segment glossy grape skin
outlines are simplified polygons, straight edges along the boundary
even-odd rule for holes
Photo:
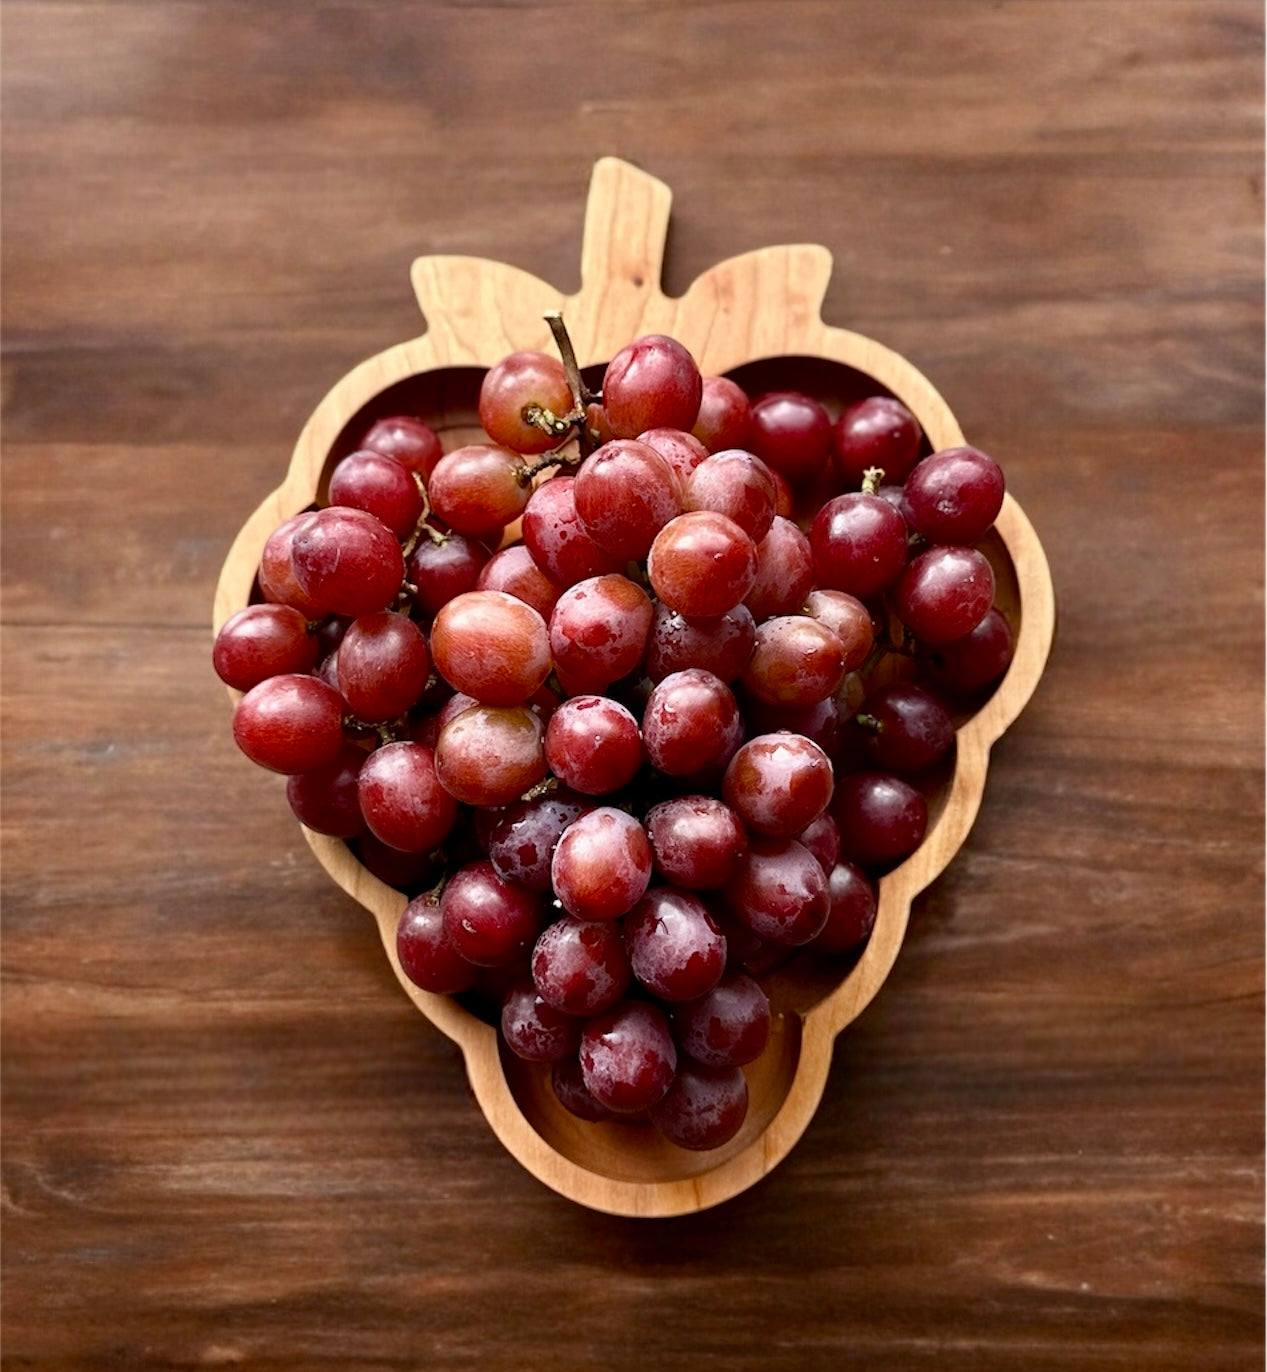
[[[991,607],[995,591],[993,571],[986,557],[976,549],[952,546],[938,546],[926,550],[915,557],[903,571],[894,589],[893,606],[899,618],[924,645],[941,645],[963,637],[976,628]]]
[[[741,746],[728,765],[722,781],[722,800],[736,813],[750,833],[766,837],[795,837],[825,811],[832,795],[833,771],[825,750],[806,737],[793,733],[772,733],[750,739]]]
[[[661,528],[682,510],[682,487],[670,463],[651,447],[634,439],[617,439],[603,445],[586,458],[576,473],[573,494],[581,525],[603,550],[622,561],[643,559]]]
[[[462,957],[475,966],[495,968],[508,966],[525,956],[532,948],[544,924],[545,907],[542,896],[502,880],[488,859],[465,864],[450,874],[439,901],[446,938]]]
[[[757,547],[758,564],[756,576],[744,602],[758,622],[776,616],[798,613],[813,585],[814,573],[813,552],[808,538],[790,519],[776,515],[769,530]]]
[[[830,454],[831,436],[831,420],[822,405],[810,396],[791,390],[765,394],[751,404],[748,447],[771,467],[782,474],[794,487],[808,484],[822,474]]]
[[[392,606],[403,582],[405,567],[399,540],[379,519],[364,511],[342,506],[327,506],[296,531],[292,544],[292,563],[296,580],[305,594],[328,613],[354,617]]]
[[[624,346],[607,364],[602,385],[603,405],[612,433],[617,437],[633,438],[640,433],[653,428],[673,428],[690,432],[698,415],[702,391],[702,378],[691,354],[678,341],[663,335],[646,335]]]
[[[348,629],[339,647],[337,662],[337,675],[339,690],[351,713],[359,720],[372,724],[400,718],[415,705],[427,683],[430,667],[430,658],[423,633],[408,617],[393,611],[380,611],[357,618]]]
[[[575,500],[575,476],[553,476],[534,489],[525,508],[522,523],[522,537],[535,562],[552,581],[564,589],[592,577],[623,571],[625,564],[617,557],[604,551],[584,529],[577,512]]]
[[[480,704],[463,711],[440,730],[435,749],[435,766],[445,791],[465,804],[482,807],[503,806],[520,798],[547,774],[543,743],[544,727],[538,715],[527,706],[492,706]]]
[[[604,1122],[618,1118],[613,1112],[595,1100],[584,1083],[579,1058],[571,1056],[551,1064],[551,1085],[556,1098],[564,1109],[576,1117],[591,1123]]]
[[[375,516],[400,540],[404,542],[413,532],[424,510],[423,495],[413,474],[394,458],[368,450],[360,450],[339,461],[331,476],[328,489],[329,503],[361,509]]]
[[[496,551],[479,573],[474,589],[501,591],[512,595],[530,605],[548,622],[562,589],[539,568],[525,544],[516,543]]]
[[[845,672],[857,671],[866,661],[874,647],[875,628],[871,613],[862,601],[846,592],[827,589],[814,589],[809,592],[804,601],[804,612],[833,630],[841,642],[844,655]]]
[[[829,809],[824,811],[794,837],[813,854],[825,872],[830,873],[838,861],[840,849],[840,838],[838,826]]]
[[[995,684],[1006,672],[1012,660],[1015,644],[1011,626],[998,608],[992,606],[977,626],[967,634],[937,648],[921,648],[920,659],[932,680],[940,689],[960,698],[968,698]]]
[[[545,681],[551,669],[550,636],[543,616],[524,602],[504,592],[476,590],[459,595],[444,605],[434,618],[431,634],[431,650],[435,668],[456,690],[469,694],[484,704],[512,706],[526,702]]]
[[[872,765],[878,770],[905,775],[926,770],[940,760],[953,745],[955,734],[952,718],[946,707],[936,696],[914,683],[894,682],[880,687],[868,694],[863,707],[865,748]]]
[[[244,607],[225,621],[215,639],[212,656],[213,667],[220,679],[237,690],[247,691],[269,677],[284,674],[303,675],[311,672],[318,660],[319,644],[316,635],[308,632],[308,622],[298,610],[281,604],[259,603]]]
[[[708,1067],[688,1061],[679,1065],[669,1090],[649,1110],[651,1121],[663,1136],[678,1147],[695,1151],[713,1150],[728,1142],[738,1134],[747,1116],[749,1098],[746,1078],[739,1067]]]
[[[449,530],[438,541],[425,534],[419,539],[407,562],[406,579],[417,590],[414,599],[420,613],[427,619],[433,619],[446,603],[460,595],[476,589],[482,572],[491,557],[484,544]]]
[[[727,516],[709,511],[691,511],[672,519],[657,535],[648,554],[647,573],[653,589],[664,604],[690,618],[709,618],[723,615],[745,600],[757,575],[757,548],[745,532]]]
[[[878,772],[855,772],[837,779],[831,808],[841,834],[841,857],[871,871],[885,869],[914,852],[924,838],[928,819],[927,803],[923,795],[911,784],[895,776]]]
[[[747,395],[737,383],[726,377],[704,377],[698,415],[692,430],[693,435],[702,442],[709,452],[717,452],[729,448],[745,448],[749,442],[751,405]]]
[[[447,453],[435,467],[427,483],[427,491],[433,514],[453,529],[469,537],[495,544],[500,540],[504,526],[521,516],[531,493],[530,483],[523,477],[524,465],[519,455],[504,447],[490,444],[468,444]]]
[[[719,889],[730,879],[747,849],[747,833],[735,812],[715,796],[698,794],[670,798],[651,807],[643,819],[652,849],[655,870],[667,881],[676,886],[694,891]]]
[[[551,860],[551,883],[561,906],[571,915],[587,921],[613,921],[631,910],[649,887],[652,871],[652,853],[645,831],[639,819],[612,806],[598,806],[579,817],[562,833]]]
[[[300,822],[314,832],[346,840],[355,839],[367,832],[358,797],[358,780],[360,771],[368,755],[366,750],[346,741],[335,760],[325,766],[289,776],[287,783],[287,797],[293,813]]]
[[[344,742],[342,725],[343,703],[337,691],[313,675],[285,674],[268,678],[247,691],[235,708],[232,725],[235,742],[251,761],[265,768],[288,776],[326,766],[338,759]]]
[[[850,492],[833,498],[823,505],[815,517],[809,534],[819,588],[844,591],[862,600],[869,599],[893,584],[906,564],[908,535],[906,525],[899,512],[879,496],[861,492]]]
[[[476,981],[477,969],[460,954],[448,939],[439,903],[429,894],[412,899],[402,913],[397,928],[396,941],[397,957],[402,971],[413,984],[426,991],[438,994],[455,995],[470,989]]]
[[[531,957],[532,981],[542,999],[559,1011],[580,1017],[597,1014],[617,1003],[626,992],[632,979],[632,972],[619,926],[613,923],[591,922],[567,916],[548,925],[538,937]]]
[[[845,408],[832,427],[832,448],[838,469],[848,488],[860,489],[867,469],[880,468],[890,483],[901,484],[919,459],[922,437],[919,425],[911,411],[894,397],[876,395],[868,397]]]
[[[726,969],[726,939],[704,904],[691,893],[662,885],[651,887],[623,920],[623,933],[634,976],[651,994],[667,1002],[694,1000],[713,987]]]
[[[478,411],[481,426],[494,442],[521,454],[542,454],[558,445],[560,437],[526,420],[525,410],[532,406],[549,411],[560,420],[571,412],[574,402],[562,362],[550,354],[537,351],[521,350],[510,354],[488,370],[481,383]]]
[[[698,999],[672,1007],[672,1021],[675,1038],[683,1054],[703,1065],[717,1068],[738,1067],[756,1060],[767,1045],[771,1024],[771,1012],[768,997],[755,978],[737,968],[726,971],[713,988]]]
[[[795,947],[809,942],[822,931],[830,910],[827,876],[812,853],[795,839],[754,838],[745,857],[723,891],[732,916],[762,940],[777,947]]]
[[[698,778],[720,773],[743,741],[743,723],[734,695],[726,684],[709,672],[699,669],[689,669],[668,675],[651,690],[642,717],[642,733],[646,755],[652,766],[671,777]]]
[[[513,802],[500,813],[489,834],[487,848],[489,858],[500,875],[533,891],[544,893],[550,889],[550,870],[553,851],[565,828],[594,806],[591,800],[561,787],[533,799]]]
[[[607,696],[581,695],[562,702],[552,715],[547,726],[544,744],[546,761],[551,772],[566,786],[583,795],[604,795],[621,789],[633,779],[643,761],[643,747],[637,720],[625,706]]]
[[[744,450],[731,448],[710,455],[691,472],[682,489],[682,509],[687,510],[712,510],[730,517],[758,544],[766,535],[774,518],[777,492],[772,472],[758,457]]]
[[[501,1036],[508,1048],[519,1057],[527,1061],[555,1063],[576,1056],[580,1043],[581,1021],[554,1008],[540,995],[532,981],[518,983],[508,991],[503,1001],[500,1017]]]
[[[458,818],[458,803],[439,781],[434,752],[420,743],[405,741],[386,744],[369,755],[358,777],[358,800],[369,829],[381,842],[405,852],[425,852],[440,846],[453,830]]]
[[[831,955],[851,952],[868,938],[874,927],[877,914],[877,896],[874,884],[862,869],[852,862],[842,861],[833,866],[828,879],[830,910],[827,923],[811,945],[815,951]]]
[[[785,615],[767,620],[757,627],[753,651],[740,679],[744,690],[761,702],[782,707],[803,707],[832,696],[844,678],[844,654],[839,638],[831,629],[807,615]]]
[[[690,474],[709,456],[709,450],[694,435],[678,429],[656,428],[645,431],[638,435],[638,441],[652,448],[666,460],[679,480],[680,485],[684,485]]]
[[[442,456],[443,450],[439,434],[416,416],[397,415],[381,419],[372,424],[362,437],[358,447],[391,457],[409,470],[416,472],[425,479]]]
[[[904,492],[913,529],[933,543],[971,545],[979,541],[991,528],[1001,509],[1004,496],[1004,477],[998,463],[978,449],[964,446],[939,451],[921,461],[906,478]]]
[[[559,678],[568,694],[596,694],[637,669],[643,658],[653,615],[651,600],[642,588],[617,572],[581,581],[562,592],[549,620],[548,645]]]
[[[665,1014],[655,1005],[644,1001],[626,1000],[591,1018],[583,1028],[579,1055],[584,1083],[597,1101],[620,1114],[633,1114],[653,1106],[668,1090],[677,1067],[677,1053]]]
[[[296,578],[292,557],[294,537],[310,524],[317,512],[310,509],[291,516],[270,533],[262,550],[257,576],[261,593],[267,602],[291,606],[304,616],[305,620],[313,621],[325,619],[327,610],[301,588]]]
[[[646,674],[654,684],[674,672],[694,667],[706,670],[728,684],[737,679],[751,654],[756,632],[753,614],[742,604],[718,617],[691,620],[657,601],[654,610],[645,663]]]

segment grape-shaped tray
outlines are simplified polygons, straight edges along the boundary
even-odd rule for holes
[[[950,409],[925,377],[897,353],[866,337],[823,324],[820,312],[831,269],[830,253],[816,244],[769,247],[728,259],[698,277],[681,298],[667,298],[660,284],[671,197],[669,187],[619,159],[603,158],[594,167],[585,218],[579,291],[571,297],[511,265],[466,256],[426,256],[412,263],[412,284],[427,325],[426,332],[366,360],[341,379],[322,400],[301,432],[284,481],[251,516],[232,545],[216,590],[214,628],[249,602],[264,541],[281,521],[323,499],[329,474],[373,419],[395,413],[417,413],[441,433],[446,449],[481,438],[476,414],[482,371],[516,349],[554,350],[546,312],[562,310],[580,365],[597,369],[628,341],[647,333],[671,334],[690,350],[705,375],[731,373],[750,391],[793,387],[816,395],[833,412],[868,393],[890,392],[914,411],[934,451],[966,441]],[[787,1155],[810,1123],[827,1083],[834,1039],[871,1001],[892,968],[904,938],[912,900],[944,870],[966,838],[982,799],[990,748],[1017,716],[1038,684],[1054,634],[1054,595],[1044,553],[1029,521],[1010,494],[983,549],[995,568],[996,603],[1015,629],[1016,647],[1010,670],[986,703],[958,726],[953,760],[930,788],[930,828],[919,850],[880,880],[877,922],[860,958],[833,966],[799,955],[763,979],[774,1012],[770,1040],[762,1056],[747,1068],[751,1108],[742,1130],[729,1144],[708,1152],[682,1151],[645,1126],[581,1122],[556,1103],[545,1068],[522,1062],[500,1047],[497,1030],[453,999],[421,991],[402,974],[396,955],[396,927],[407,898],[369,874],[343,842],[304,830],[307,841],[330,876],[375,917],[384,949],[406,994],[432,1023],[459,1045],[479,1107],[501,1142],[528,1171],[564,1196],[596,1210],[633,1216],[669,1216],[700,1210],[733,1197],[766,1175]]]

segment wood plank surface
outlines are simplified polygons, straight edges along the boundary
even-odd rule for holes
[[[3,42],[3,606],[3,871],[1,1364],[6,1368],[814,1369],[1245,1369],[1263,1366],[1263,14],[1250,0],[829,0],[463,4],[9,0]],[[455,1050],[399,993],[370,921],[315,865],[272,779],[237,754],[209,659],[211,591],[234,532],[280,477],[301,424],[331,385],[357,362],[422,330],[407,273],[416,255],[454,251],[503,260],[575,291],[588,172],[608,152],[640,164],[674,189],[665,285],[676,293],[716,260],[771,243],[821,242],[836,259],[823,317],[904,352],[945,395],[970,438],[998,456],[1048,552],[1060,605],[1056,649],[1037,696],[995,752],[981,815],[964,851],[916,905],[909,941],[880,997],[838,1042],[827,1094],[807,1134],[771,1177],[720,1208],[680,1220],[617,1220],[569,1204],[526,1175],[484,1127]]]

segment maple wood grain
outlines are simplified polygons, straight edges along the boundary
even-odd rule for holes
[[[14,1],[5,7],[3,145],[3,920],[1,1359],[6,1367],[675,1368],[1243,1369],[1263,1364],[1263,455],[1262,12],[1239,0],[815,3],[235,4]],[[1056,647],[1038,695],[995,750],[980,815],[956,861],[916,903],[901,956],[876,1000],[837,1042],[824,1098],[802,1140],[769,1178],[721,1207],[672,1221],[611,1218],[566,1202],[524,1171],[483,1124],[455,1047],[415,1012],[393,978],[370,920],[314,863],[272,779],[235,754],[207,650],[215,577],[242,519],[277,483],[300,429],[329,387],[365,358],[420,332],[408,265],[422,253],[479,254],[578,290],[583,201],[594,157],[610,151],[646,168],[675,191],[664,284],[672,296],[717,260],[772,243],[824,243],[835,258],[822,316],[905,354],[946,398],[969,438],[997,455],[1047,551],[1060,604]]]

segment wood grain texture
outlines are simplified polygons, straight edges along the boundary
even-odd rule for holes
[[[1018,0],[1012,3],[340,4],[15,0],[5,8],[4,80],[3,997],[3,1360],[5,1367],[552,1367],[1243,1369],[1263,1362],[1262,669],[1263,434],[1262,13],[1241,0]],[[824,243],[835,259],[822,317],[893,346],[935,382],[971,439],[997,454],[1044,543],[1061,600],[1057,646],[1039,694],[996,750],[977,827],[951,867],[917,903],[903,952],[880,996],[840,1040],[814,1124],[774,1176],[721,1208],[677,1221],[616,1220],[569,1205],[523,1172],[482,1123],[455,1048],[408,1006],[361,911],[313,863],[274,783],[233,753],[205,626],[217,572],[242,517],[275,486],[301,426],[323,393],[360,360],[419,332],[407,269],[423,253],[479,254],[578,290],[581,202],[595,156],[610,151],[645,167],[675,190],[664,283],[674,295],[715,261],[774,242]]]

